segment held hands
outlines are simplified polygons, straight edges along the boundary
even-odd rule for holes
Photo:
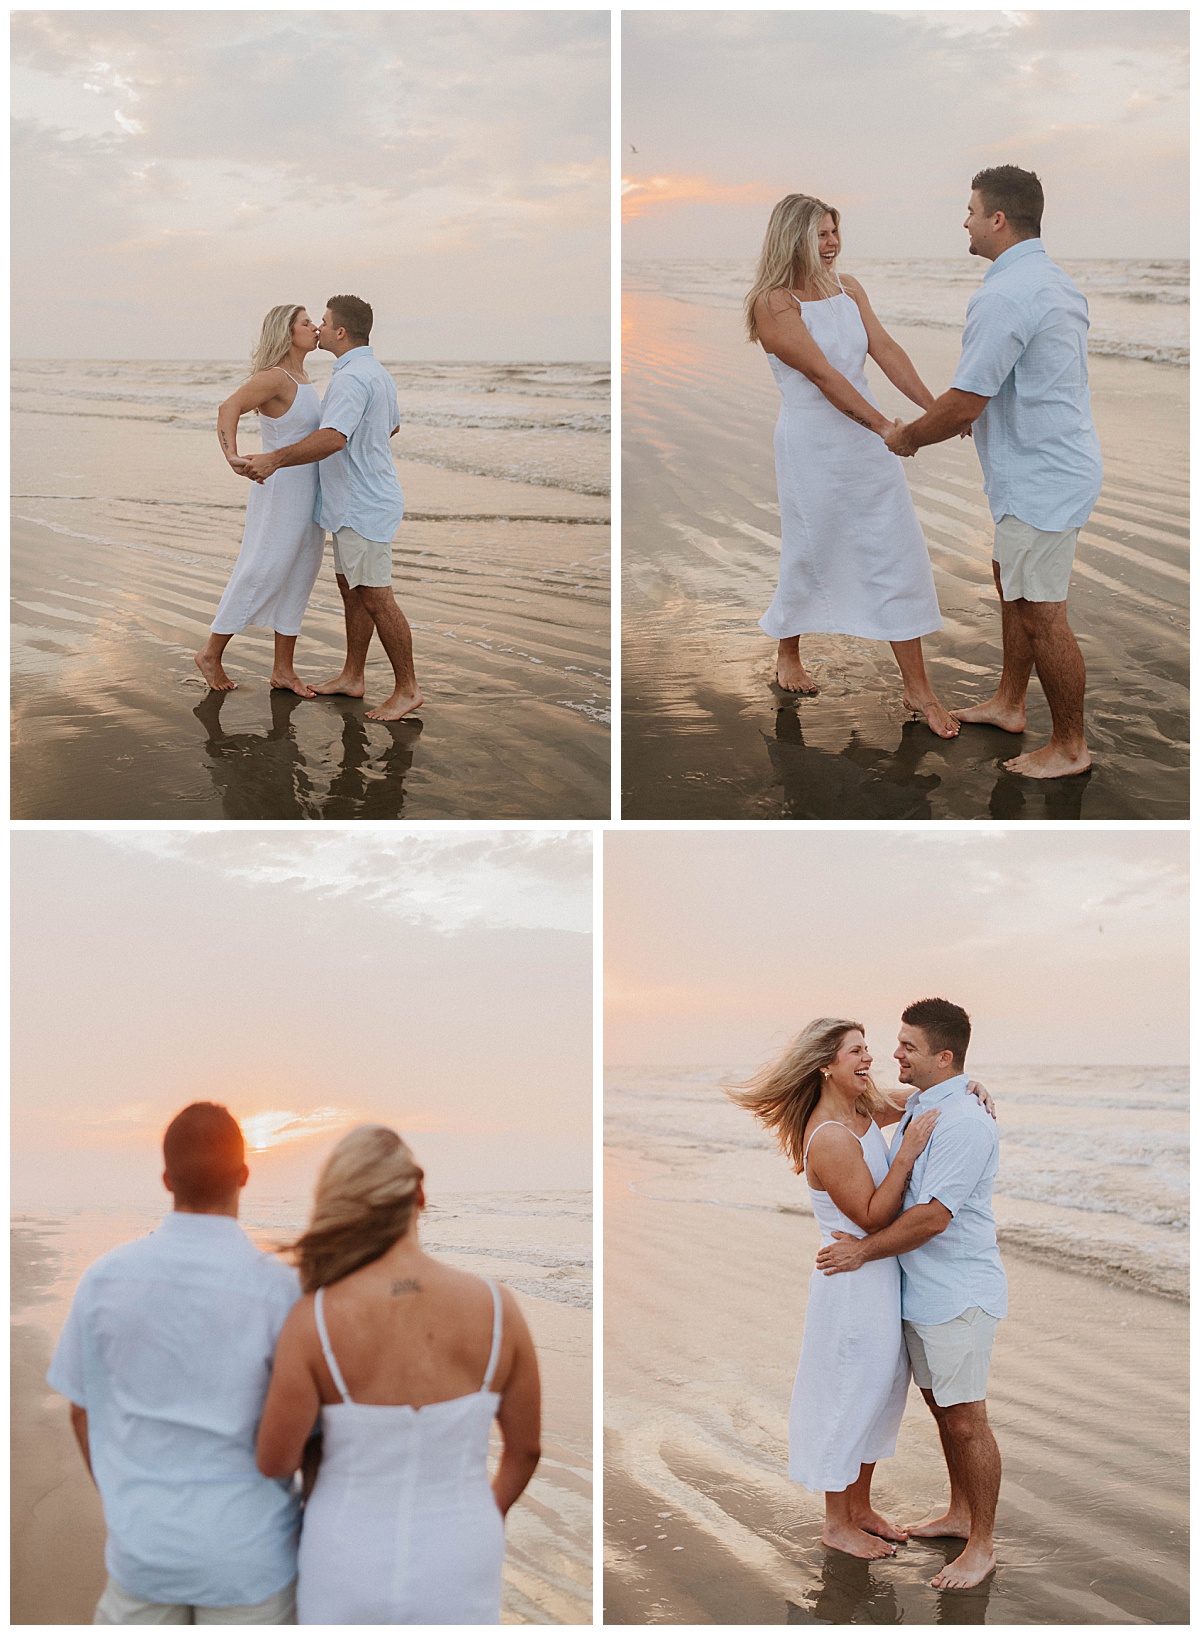
[[[266,451],[244,458],[242,471],[243,475],[261,484],[279,468],[280,462],[275,453]]]
[[[865,1262],[865,1241],[843,1232],[835,1231],[833,1235],[837,1242],[820,1249],[816,1261],[816,1267],[826,1275],[858,1270]]]
[[[897,419],[886,433],[882,434],[885,444],[892,453],[900,457],[913,457],[917,451],[916,445],[912,443],[909,425]]]
[[[984,1086],[974,1079],[968,1079],[967,1092],[977,1097],[986,1111],[995,1119],[996,1115],[994,1102]]]

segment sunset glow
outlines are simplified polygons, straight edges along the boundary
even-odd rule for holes
[[[714,204],[772,202],[779,192],[758,181],[732,185],[715,182],[704,176],[668,174],[644,177],[624,176],[621,183],[622,203],[622,219],[626,221],[637,219],[672,204],[689,203]]]
[[[239,1118],[245,1138],[247,1151],[258,1152],[311,1136],[328,1133],[353,1121],[356,1115],[345,1110],[331,1107],[322,1107],[305,1114],[288,1111],[268,1111]]]

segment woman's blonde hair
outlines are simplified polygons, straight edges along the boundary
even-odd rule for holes
[[[821,221],[825,215],[832,216],[835,228],[840,229],[840,213],[819,199],[795,193],[782,199],[773,208],[760,254],[754,283],[745,300],[745,320],[749,341],[757,342],[758,333],[754,310],[759,296],[776,289],[789,289],[794,286],[817,291],[817,299],[837,293],[837,281],[821,262],[818,236]]]
[[[775,1134],[780,1151],[788,1158],[797,1174],[804,1170],[804,1130],[822,1093],[822,1069],[832,1064],[849,1032],[866,1033],[861,1022],[843,1019],[819,1018],[809,1023],[778,1058],[767,1064],[743,1085],[727,1087],[726,1092],[734,1102],[752,1113],[757,1121]],[[865,1090],[855,1102],[856,1111],[869,1117],[889,1104],[868,1077]]]
[[[251,354],[251,373],[278,366],[288,354],[292,345],[292,330],[297,318],[306,309],[303,305],[286,304],[273,307],[265,317],[258,342]]]
[[[299,1271],[302,1289],[306,1293],[335,1282],[380,1257],[409,1230],[423,1173],[403,1139],[389,1128],[366,1124],[350,1131],[336,1146],[322,1168],[316,1184],[311,1219],[305,1232],[290,1248]]]

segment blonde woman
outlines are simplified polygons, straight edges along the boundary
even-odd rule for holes
[[[869,1262],[854,1273],[830,1278],[814,1269],[810,1282],[802,1348],[789,1414],[789,1478],[826,1499],[822,1543],[867,1560],[891,1554],[908,1535],[873,1509],[870,1491],[875,1462],[893,1456],[911,1371],[901,1328],[899,1262],[891,1258]],[[872,1060],[860,1022],[823,1018],[811,1022],[779,1058],[729,1095],[776,1135],[780,1149],[797,1173],[805,1173],[823,1245],[834,1241],[835,1230],[861,1237],[890,1224],[900,1212],[913,1163],[928,1142],[939,1114],[934,1110],[912,1120],[893,1154],[881,1130],[902,1118],[908,1095],[879,1092],[869,1076]],[[988,1105],[987,1093],[972,1080],[969,1088]]]
[[[362,1126],[342,1138],[318,1177],[310,1226],[294,1247],[304,1293],[281,1332],[258,1438],[258,1467],[264,1475],[287,1479],[297,1472],[318,1416],[323,1444],[318,1473],[305,1512],[299,1552],[297,1622],[312,1624],[499,1624],[505,1514],[524,1490],[539,1460],[539,1372],[531,1337],[512,1294],[494,1283],[449,1267],[421,1250],[417,1221],[424,1204],[423,1173],[399,1135],[381,1126]],[[486,1471],[492,1419],[498,1419],[504,1450],[492,1482]]]
[[[211,690],[225,691],[237,685],[225,672],[221,658],[230,639],[250,625],[266,626],[276,633],[270,687],[288,689],[307,699],[316,694],[296,673],[294,662],[295,644],[323,555],[325,531],[313,520],[318,492],[317,465],[286,467],[250,488],[241,550],[212,625],[209,640],[194,659]],[[238,475],[248,475],[236,445],[240,417],[253,411],[258,413],[264,451],[299,441],[320,427],[321,398],[305,371],[306,359],[318,345],[318,329],[301,305],[280,305],[268,312],[254,353],[250,378],[219,407],[218,437],[227,462]]]
[[[935,696],[924,669],[921,639],[942,627],[928,554],[899,461],[881,440],[893,426],[871,398],[864,363],[869,354],[892,383],[922,409],[935,401],[905,353],[881,326],[859,281],[836,271],[841,247],[839,212],[816,198],[789,194],[772,211],[754,284],[744,302],[748,338],[765,349],[783,400],[774,438],[782,537],[779,587],[760,627],[778,642],[776,680],[786,690],[812,694],[820,690],[799,656],[799,636],[827,632],[889,642],[901,671],[904,707],[923,715],[935,734],[951,739],[960,727]]]

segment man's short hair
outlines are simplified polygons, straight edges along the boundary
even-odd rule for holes
[[[910,1004],[902,1013],[902,1021],[921,1030],[931,1050],[935,1054],[947,1049],[952,1052],[956,1066],[963,1067],[971,1036],[970,1018],[962,1007],[941,998],[926,998]]]
[[[982,170],[973,177],[971,187],[979,193],[985,210],[989,215],[1003,211],[1010,226],[1025,238],[1040,236],[1044,199],[1042,186],[1036,174],[1010,165],[1003,165]]]
[[[373,322],[373,310],[368,303],[353,295],[339,295],[329,299],[326,304],[336,327],[344,328],[351,338],[364,343],[368,342]]]
[[[239,1184],[244,1163],[244,1140],[239,1124],[224,1106],[208,1102],[198,1102],[185,1107],[170,1123],[163,1137],[164,1164],[170,1187],[178,1204],[191,1209],[208,1209],[222,1203]]]

